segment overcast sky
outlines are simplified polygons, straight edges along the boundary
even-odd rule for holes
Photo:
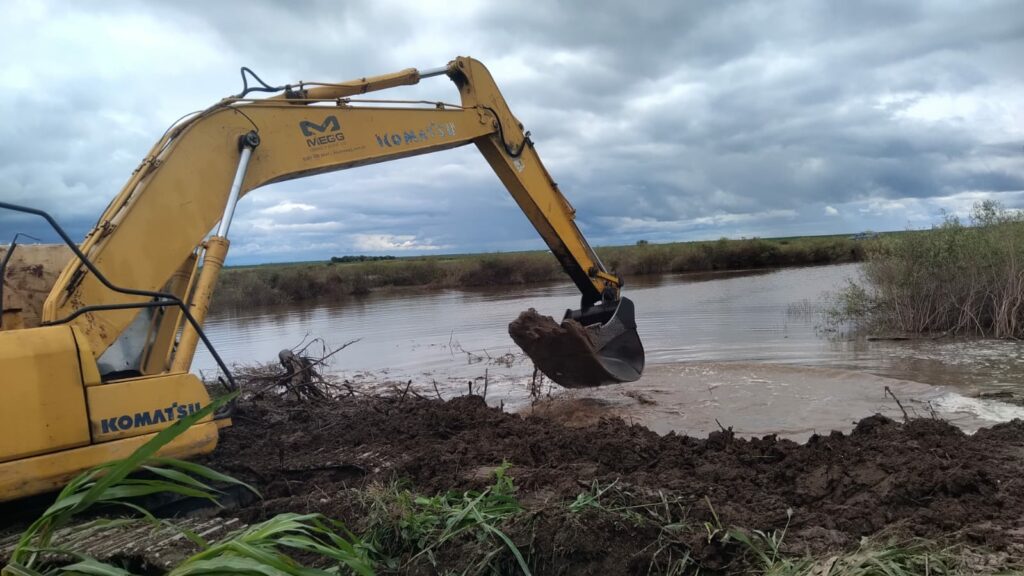
[[[444,66],[455,55],[475,56],[489,67],[514,112],[532,133],[538,152],[570,201],[589,240],[596,245],[738,237],[839,233],[926,227],[941,220],[942,211],[965,214],[978,199],[991,198],[1024,209],[1024,6],[1019,0],[993,1],[594,2],[268,1],[0,1],[0,199],[50,209],[77,239],[83,236],[155,140],[176,118],[239,91],[238,67],[248,65],[273,85],[304,80],[337,81],[409,68]],[[461,149],[268,186],[243,198],[232,228],[232,263],[316,259],[345,254],[397,254],[497,251],[543,248],[543,244],[473,146]],[[455,87],[442,76],[380,96],[459,101]],[[19,231],[42,234],[39,224],[0,214],[0,243]]]

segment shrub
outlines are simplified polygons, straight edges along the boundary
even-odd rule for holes
[[[870,329],[897,330],[910,333],[946,332],[958,334],[1012,338],[1024,338],[1024,215],[1017,211],[1011,211],[992,201],[975,204],[968,226],[954,216],[947,216],[941,225],[931,229],[884,238],[867,251],[863,283],[854,283],[840,294],[838,314]]]

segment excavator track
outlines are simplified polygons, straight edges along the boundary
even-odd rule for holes
[[[152,523],[141,520],[128,521],[122,525],[112,527],[95,524],[92,520],[78,523],[56,531],[52,541],[54,547],[72,550],[103,562],[122,562],[132,566],[163,571],[171,569],[185,559],[200,551],[199,547],[183,533],[187,531],[199,536],[208,542],[215,543],[247,527],[247,524],[236,518],[207,518],[190,517],[163,520],[161,525],[155,527]],[[19,533],[0,540],[0,562],[6,564],[19,540]],[[71,562],[73,558],[56,555],[46,560],[56,563]]]

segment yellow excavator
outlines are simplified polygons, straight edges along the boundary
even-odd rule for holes
[[[51,216],[41,210],[0,202],[0,208],[45,219],[65,243],[66,250],[21,243],[18,236],[4,249],[0,270],[3,310],[0,327],[0,501],[57,489],[80,471],[128,455],[164,427],[210,403],[207,387],[189,371],[197,344],[203,341],[233,389],[234,379],[201,329],[228,249],[228,234],[237,202],[244,194],[268,183],[475,144],[582,293],[581,309],[568,311],[562,325],[576,329],[517,341],[551,379],[571,387],[637,380],[644,367],[644,352],[636,331],[633,304],[621,295],[622,279],[606,269],[574,223],[574,211],[540,161],[530,137],[511,112],[487,69],[475,59],[459,57],[442,68],[411,70],[339,83],[306,82],[278,87],[269,86],[247,68],[242,69],[243,91],[175,123],[156,143],[81,243],[73,241]],[[365,99],[362,95],[446,74],[460,91],[461,103]],[[222,413],[199,422],[163,449],[162,455],[185,458],[214,450],[220,428],[230,424],[230,414]],[[560,337],[572,353],[554,354]]]

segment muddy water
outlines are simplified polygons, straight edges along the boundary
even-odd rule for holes
[[[910,411],[925,414],[935,411],[969,428],[1024,415],[1024,409],[980,396],[1024,391],[1024,344],[946,339],[930,341],[871,341],[828,328],[821,311],[828,306],[827,296],[859,273],[857,264],[767,271],[635,278],[626,290],[637,306],[638,324],[650,367],[641,382],[591,391],[568,393],[543,382],[540,394],[562,398],[560,408],[569,420],[616,412],[665,432],[669,429],[697,433],[726,422],[745,434],[779,433],[800,439],[815,430],[846,429],[854,419],[879,411],[901,414],[884,390],[887,386]],[[498,291],[443,290],[428,294],[372,295],[340,304],[321,306],[290,306],[213,315],[207,331],[228,363],[273,360],[279,350],[319,336],[332,348],[354,339],[360,340],[338,354],[332,369],[350,380],[364,382],[413,380],[420,393],[450,395],[473,389],[480,393],[486,381],[488,402],[516,409],[529,406],[532,365],[523,358],[506,333],[507,323],[528,306],[559,318],[566,308],[577,306],[577,292],[571,285],[549,285]],[[210,372],[213,362],[200,352],[195,368]]]

